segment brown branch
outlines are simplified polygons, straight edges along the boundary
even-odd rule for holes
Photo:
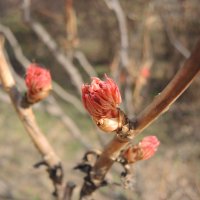
[[[75,10],[73,6],[73,0],[66,0],[65,3],[65,8],[66,6],[65,12],[66,10],[66,23],[67,41],[68,42],[67,45],[68,55],[72,54],[71,55],[72,59],[73,57],[77,59],[77,60],[85,71],[90,77],[97,76],[96,72],[83,53],[79,50],[77,50],[77,49],[79,45],[78,31],[77,22],[77,18]]]
[[[4,39],[2,35],[0,35],[0,78],[5,91],[7,92],[20,119],[33,143],[41,155],[43,160],[42,163],[46,165],[47,165],[48,169],[49,175],[54,185],[55,189],[55,193],[58,200],[61,200],[63,196],[63,172],[60,159],[59,158],[56,154],[51,146],[36,123],[34,115],[30,106],[26,107],[27,108],[22,107],[23,100],[23,96],[18,90],[15,84],[15,82],[11,73],[4,55],[3,50]]]
[[[66,27],[67,37],[67,41],[69,46],[69,50],[72,49],[76,48],[77,47],[79,43],[77,27],[77,19],[75,11],[73,7],[73,0],[66,0],[65,3],[66,19]]]
[[[137,121],[135,125],[135,129],[138,133],[140,132],[146,127],[154,121],[158,116],[167,111],[172,103],[187,89],[193,80],[194,78],[198,73],[200,69],[200,41],[199,41],[196,46],[196,47],[189,58],[186,61],[182,68],[180,69],[172,80],[166,87],[162,92],[157,95],[152,103],[142,112],[141,112],[137,118]]]
[[[104,0],[108,7],[113,10],[116,16],[117,20],[119,24],[120,38],[120,56],[122,64],[122,67],[128,68],[126,69],[129,70],[128,67],[129,62],[128,51],[128,46],[129,48],[128,41],[128,32],[126,20],[126,17],[121,6],[119,1],[117,0]]]
[[[166,87],[153,101],[146,109],[139,114],[135,121],[129,121],[128,125],[130,130],[128,131],[132,138],[143,130],[149,125],[158,117],[163,113],[168,110],[170,105],[186,90],[200,70],[200,40],[196,46],[190,57],[188,58],[183,66],[177,73],[170,83]],[[121,150],[130,142],[129,138],[125,138],[123,139],[119,137],[115,137],[107,146],[104,150],[99,158],[95,164],[94,167],[88,176],[87,176],[82,188],[80,196],[83,198],[86,196],[91,195],[96,189],[100,187],[103,182],[105,176],[108,171],[113,164],[116,159],[119,155]],[[127,128],[127,123],[124,127]],[[123,127],[122,130],[123,133]]]

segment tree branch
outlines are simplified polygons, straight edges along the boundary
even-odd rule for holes
[[[170,24],[165,16],[161,13],[160,12],[160,16],[162,21],[168,37],[169,39],[169,40],[174,47],[176,49],[186,58],[188,58],[190,56],[190,52],[187,48],[182,45],[184,44],[181,44],[181,42],[177,40],[171,26],[170,25]]]
[[[55,58],[67,73],[69,74],[73,84],[80,95],[81,95],[80,86],[83,82],[82,78],[78,70],[77,69],[69,59],[60,51],[56,42],[44,27],[40,23],[35,21],[31,19],[30,14],[30,4],[31,4],[30,0],[23,0],[23,16],[24,20],[31,28],[39,38],[47,47],[52,53]]]
[[[119,24],[120,38],[120,56],[122,64],[122,67],[124,67],[128,69],[129,60],[128,53],[128,46],[129,48],[128,41],[128,33],[126,21],[126,18],[121,6],[118,0],[105,0],[105,2],[109,8],[113,10],[116,16],[117,20]]]
[[[132,138],[136,135],[140,133],[158,117],[163,113],[168,110],[170,105],[186,90],[200,70],[200,40],[196,46],[190,57],[186,61],[182,68],[180,69],[172,80],[166,87],[153,101],[144,111],[142,111],[134,121],[128,121],[129,131],[128,131]],[[97,189],[102,185],[105,176],[108,171],[113,164],[116,159],[119,155],[121,150],[130,142],[129,138],[122,139],[118,137],[114,137],[114,138],[106,147],[95,164],[92,170],[86,179],[83,185],[80,196],[83,198],[86,196],[90,195]],[[127,123],[124,127],[127,128]],[[123,132],[123,126],[122,128],[122,134]]]
[[[15,82],[11,73],[4,55],[3,50],[4,39],[2,35],[0,35],[0,78],[3,86],[5,90],[8,94],[22,123],[33,143],[41,155],[43,159],[43,163],[47,164],[49,175],[54,185],[55,189],[55,194],[58,200],[61,200],[63,196],[63,172],[61,163],[60,159],[56,154],[51,146],[36,123],[34,115],[30,106],[26,108],[22,107],[23,97],[16,87]]]

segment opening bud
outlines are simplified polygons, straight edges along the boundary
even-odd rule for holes
[[[92,80],[91,84],[84,84],[82,87],[82,100],[85,108],[92,117],[100,129],[106,132],[111,132],[117,129],[118,127],[118,122],[119,112],[118,107],[121,102],[121,97],[118,86],[116,84],[113,80],[106,75],[105,76],[105,81],[103,81],[96,77],[93,77]]]
[[[136,161],[149,159],[150,158],[154,155],[157,150],[158,146],[159,146],[160,142],[157,138],[156,136],[147,136],[149,137],[145,137],[139,144],[129,147],[123,154],[123,156],[127,161],[129,163],[135,163]]]

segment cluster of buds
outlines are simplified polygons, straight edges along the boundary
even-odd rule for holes
[[[84,106],[98,126],[101,129],[106,132],[118,131],[120,120],[120,111],[118,107],[121,102],[121,96],[118,87],[113,80],[109,78],[105,74],[105,82],[96,77],[92,78],[91,84],[86,84],[82,86],[82,99]],[[139,144],[130,147],[124,151],[123,156],[128,164],[134,163],[139,160],[144,160],[148,159],[154,155],[160,143],[156,136],[148,136],[143,139]],[[147,72],[144,70],[144,76],[147,76]]]
[[[157,150],[158,147],[160,143],[156,136],[146,136],[148,137],[144,137],[142,141],[138,144],[130,147],[125,151],[124,150],[123,156],[126,160],[128,164],[131,164],[136,162],[137,161],[142,160],[146,160],[150,158],[154,155]]]
[[[46,69],[45,69],[34,63],[32,65],[31,63],[27,70],[26,74],[25,81],[27,88],[26,97],[27,101],[31,104],[35,103],[45,98],[49,95],[49,91],[52,89],[51,78],[50,72]]]
[[[105,81],[103,81],[96,77],[92,78],[92,81],[90,85],[85,83],[82,87],[82,99],[84,106],[98,126],[101,129],[106,132],[112,132],[117,130],[119,125],[119,105],[121,102],[121,97],[118,86],[116,85],[114,81],[105,75]]]

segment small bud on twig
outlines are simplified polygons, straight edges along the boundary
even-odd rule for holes
[[[137,145],[129,147],[124,153],[123,155],[125,159],[126,159],[129,164],[134,163],[137,161],[142,160],[144,160],[148,159],[154,155],[157,150],[158,147],[160,143],[156,136],[149,136],[147,137],[146,137]]]
[[[26,97],[28,102],[31,103],[35,103],[45,98],[49,95],[49,91],[52,89],[51,80],[51,76],[49,71],[45,69],[34,63],[30,65],[26,73],[25,81],[28,91],[27,89]]]
[[[89,113],[93,118],[99,128],[106,132],[111,132],[117,130],[118,126],[119,111],[118,107],[121,102],[121,96],[118,87],[113,80],[105,75],[105,81],[101,81],[99,78],[93,77],[90,85],[86,84],[85,83],[82,87],[82,99],[84,106]]]

